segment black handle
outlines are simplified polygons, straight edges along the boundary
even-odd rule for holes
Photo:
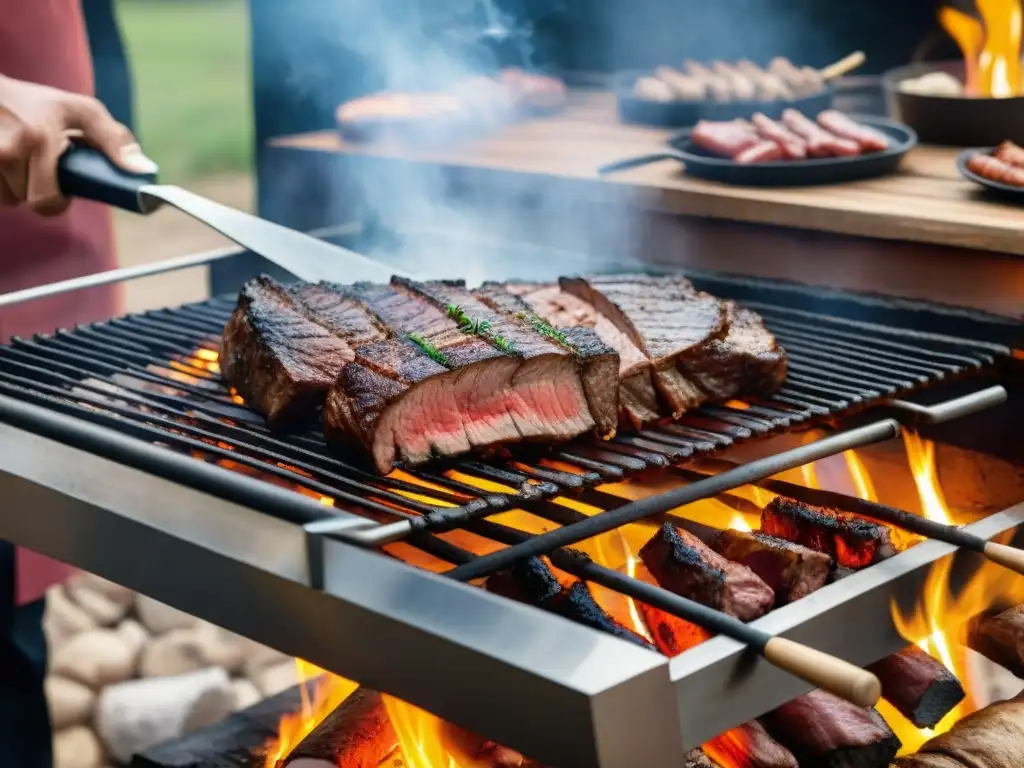
[[[662,150],[656,153],[638,156],[607,164],[598,168],[597,175],[604,175],[646,165],[664,160],[672,159],[681,161],[685,161],[685,155],[671,150]]]
[[[61,191],[66,196],[96,201],[132,212],[144,214],[151,212],[153,206],[147,205],[140,192],[143,187],[156,184],[156,176],[151,174],[133,174],[114,165],[104,154],[90,147],[72,146],[61,158],[58,164],[58,180]]]

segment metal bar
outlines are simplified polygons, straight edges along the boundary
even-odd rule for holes
[[[890,401],[886,406],[895,409],[903,414],[911,417],[914,422],[926,424],[940,424],[976,413],[1006,402],[1008,394],[1004,387],[996,385],[964,396],[929,406],[898,399]]]

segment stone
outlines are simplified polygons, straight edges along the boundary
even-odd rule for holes
[[[248,708],[258,703],[263,698],[254,684],[250,681],[243,678],[232,680],[232,686],[234,698],[234,711],[240,711]]]
[[[46,596],[46,607],[43,624],[46,635],[52,652],[75,635],[96,628],[96,623],[89,614],[71,600],[68,596],[63,585],[57,585],[48,590]]]
[[[76,681],[57,675],[49,675],[45,681],[45,692],[49,707],[51,726],[56,731],[84,723],[91,717],[95,702],[95,694],[90,688]]]
[[[178,738],[221,721],[233,711],[234,694],[231,682],[224,670],[216,667],[184,675],[134,680],[111,686],[102,691],[97,704],[95,722],[101,741],[115,761],[127,764],[133,755],[165,741]]]
[[[241,646],[229,635],[213,625],[200,624],[191,628],[174,630],[154,639],[143,651],[139,663],[139,674],[144,677],[174,676],[213,666],[220,667],[231,673],[241,668],[243,659]]]
[[[65,585],[68,596],[92,618],[100,626],[112,626],[125,617],[133,603],[133,593],[129,590],[100,577],[85,572],[74,576]]]
[[[100,742],[93,730],[85,726],[80,725],[58,731],[55,735],[53,741],[54,768],[100,768],[103,764],[105,759]]]
[[[160,635],[175,629],[183,629],[195,626],[199,620],[179,610],[141,594],[137,594],[135,598],[135,609],[138,619],[149,632],[154,635]]]
[[[258,643],[247,638],[239,637],[243,656],[243,669],[245,676],[252,680],[256,679],[261,671],[269,667],[281,664],[292,659],[288,655],[267,646]]]
[[[107,629],[93,629],[75,636],[56,649],[52,657],[51,672],[86,685],[93,690],[128,679],[133,673],[132,659],[128,648],[122,639],[114,631]]]
[[[284,662],[280,662],[264,669],[259,672],[253,680],[263,697],[270,697],[297,685],[300,681],[295,661],[290,659]]]
[[[125,619],[115,629],[116,633],[128,649],[131,659],[133,674],[137,668],[140,655],[150,639],[150,635],[142,625],[133,619]]]

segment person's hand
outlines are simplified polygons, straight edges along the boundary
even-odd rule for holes
[[[0,205],[15,206],[25,203],[41,215],[55,215],[64,211],[69,203],[61,193],[57,178],[57,163],[73,138],[83,140],[101,151],[119,166],[132,173],[156,173],[156,165],[145,156],[129,130],[114,119],[101,103],[92,98],[0,76]]]

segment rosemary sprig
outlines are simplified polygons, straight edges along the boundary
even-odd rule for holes
[[[444,307],[447,315],[458,323],[458,329],[464,333],[475,335],[487,341],[508,354],[516,354],[516,351],[511,343],[501,336],[492,332],[490,322],[485,319],[476,319],[469,316],[461,306],[449,304]]]
[[[409,333],[407,336],[409,340],[415,344],[430,358],[441,365],[447,368],[454,368],[453,364],[448,359],[439,349],[428,341],[420,333]]]
[[[568,348],[573,347],[566,336],[544,319],[533,313],[519,312],[515,317],[528,321],[534,329],[539,333],[558,342]]]

